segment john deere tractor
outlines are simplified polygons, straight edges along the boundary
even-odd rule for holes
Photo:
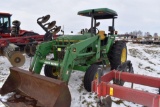
[[[91,83],[98,75],[97,70],[99,67],[99,65],[106,65],[106,66],[110,65],[111,69],[117,69],[118,65],[119,65],[124,62],[126,62],[127,56],[127,50],[125,42],[119,41],[115,41],[115,37],[117,36],[117,32],[115,30],[114,25],[114,21],[117,17],[117,13],[114,11],[110,9],[106,8],[100,8],[96,9],[92,9],[81,11],[78,12],[78,15],[89,17],[91,18],[91,27],[87,30],[82,30],[80,35],[63,35],[52,41],[47,42],[40,44],[37,48],[36,55],[35,55],[31,66],[30,67],[30,71],[40,74],[42,68],[45,63],[44,72],[45,76],[53,78],[62,80],[63,81],[68,82],[72,71],[75,70],[81,71],[85,72],[84,79],[84,86],[87,91],[91,91]],[[112,25],[108,27],[108,33],[103,30],[100,30],[96,27],[98,27],[100,23],[96,21],[103,19],[111,19],[112,21]],[[53,54],[54,57],[49,60],[46,59],[46,56],[50,54]]]
[[[131,71],[129,66],[131,61],[126,61],[127,57],[127,50],[125,42],[119,41],[115,41],[115,37],[118,35],[114,28],[114,21],[117,16],[116,12],[110,9],[106,8],[100,8],[98,9],[91,9],[78,12],[78,15],[90,17],[91,19],[91,27],[88,29],[82,30],[81,34],[75,35],[66,35],[60,36],[52,40],[50,34],[46,35],[46,39],[52,41],[47,41],[42,43],[38,45],[31,65],[29,70],[32,72],[28,72],[22,69],[18,68],[10,68],[10,74],[6,81],[0,90],[0,94],[3,95],[10,92],[14,92],[16,93],[13,97],[9,98],[8,102],[2,102],[9,106],[20,107],[27,107],[31,104],[35,106],[35,105],[41,107],[45,106],[50,107],[70,107],[71,103],[71,96],[67,84],[69,80],[71,74],[73,70],[76,70],[85,72],[84,79],[84,86],[87,91],[91,91],[91,82],[96,78],[100,77],[99,69],[101,64],[104,68],[110,66],[110,69],[116,69],[120,71]],[[112,26],[109,26],[108,33],[103,30],[99,30],[98,27],[100,23],[96,21],[102,19],[112,19]],[[120,85],[124,85],[124,81],[114,78],[113,82]],[[47,16],[39,19],[39,23],[42,24],[47,18]],[[53,28],[53,33],[57,33],[60,29],[60,27],[55,27],[57,28]],[[42,69],[44,64],[44,73],[46,77],[39,75]],[[17,101],[22,98],[24,101],[20,100],[20,103],[13,103]],[[48,59],[47,55],[54,56],[50,59]],[[28,103],[29,100],[32,103]]]

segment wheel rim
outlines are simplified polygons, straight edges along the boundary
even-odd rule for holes
[[[124,63],[126,60],[126,55],[127,57],[126,52],[127,51],[126,48],[123,48],[121,56],[121,63]]]
[[[60,73],[59,72],[57,69],[56,71],[54,71],[52,72],[53,76],[57,77],[58,78]]]
[[[97,71],[94,77],[94,79],[98,79],[98,74]]]
[[[53,72],[54,77],[55,76],[58,76],[59,74],[59,72],[57,71],[55,72]]]

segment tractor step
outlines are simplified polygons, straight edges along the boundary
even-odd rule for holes
[[[6,81],[2,87],[0,91],[0,95],[4,95],[8,93],[12,92],[16,93],[10,98],[9,98],[7,102],[2,102],[5,104],[10,107],[27,107],[31,105],[36,105],[36,107],[70,107],[71,101],[71,96],[68,87],[66,83],[59,80],[54,79],[43,76],[36,74],[34,74],[30,72],[19,68],[13,67],[11,68],[10,69],[10,74]]]

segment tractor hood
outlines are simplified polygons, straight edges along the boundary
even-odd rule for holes
[[[92,36],[91,33],[86,33],[84,34],[83,34],[79,35],[81,34],[77,35],[64,35],[57,38],[56,40],[77,40],[77,41],[86,39],[91,37]]]

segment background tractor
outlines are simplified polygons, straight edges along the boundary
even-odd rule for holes
[[[12,22],[12,27],[11,24],[11,14],[7,13],[4,13],[0,12],[0,56],[4,56],[7,57],[10,62],[14,67],[18,67],[22,66],[25,62],[25,58],[24,55],[21,55],[24,53],[31,57],[34,56],[36,50],[36,46],[40,43],[44,41],[47,41],[52,40],[53,35],[55,39],[55,37],[56,32],[61,28],[56,26],[55,27],[56,21],[48,22],[46,22],[50,19],[50,15],[48,15],[41,17],[37,19],[37,22],[40,26],[46,32],[45,35],[40,35],[34,32],[20,29],[20,21],[16,20]],[[54,33],[53,31],[54,29]],[[48,38],[49,36],[49,40]]]
[[[48,107],[69,107],[71,102],[71,98],[67,84],[69,80],[72,70],[76,70],[85,72],[84,79],[84,86],[87,91],[91,91],[91,83],[94,79],[98,78],[98,69],[101,67],[98,65],[103,65],[103,68],[110,66],[110,69],[117,69],[119,65],[126,62],[127,58],[127,50],[126,43],[121,41],[115,41],[115,37],[118,35],[114,28],[114,21],[117,16],[116,12],[110,9],[106,8],[100,8],[98,9],[91,9],[78,12],[78,15],[89,17],[91,18],[91,28],[88,30],[82,30],[80,35],[66,35],[60,36],[55,39],[51,41],[44,42],[38,45],[33,60],[29,69],[30,72],[17,68],[11,68],[10,71],[11,73],[0,91],[1,95],[3,95],[9,92],[15,92],[24,96],[29,96],[37,101],[36,105],[38,106],[39,103]],[[112,25],[108,27],[109,33],[107,33],[103,30],[99,30],[97,27],[101,24],[96,21],[103,19],[112,19]],[[42,69],[44,64],[44,73],[46,77],[39,75]],[[116,84],[123,85],[123,81],[117,82],[116,78],[114,81]],[[60,29],[60,27],[56,27],[53,31],[57,33]],[[51,54],[54,56],[50,59],[47,59],[47,56]],[[43,22],[43,16],[39,21],[40,26]],[[8,105],[13,105],[13,103],[8,101],[8,102],[4,103]],[[51,36],[47,35],[46,40],[50,40]],[[16,107],[23,103],[14,104]],[[15,96],[9,99],[15,99],[16,94]],[[50,76],[52,78],[46,78]],[[23,105],[26,105],[25,101]],[[123,70],[122,68],[118,70]]]
[[[31,44],[34,49],[35,45],[35,42],[32,42],[37,40],[42,41],[44,37],[34,32],[25,30],[21,30],[20,27],[20,21],[16,20],[13,21],[11,26],[11,16],[13,16],[9,13],[6,13],[0,12],[0,56],[6,56],[12,65],[13,66],[19,67],[23,65],[25,62],[25,57],[20,53],[24,51],[24,47],[28,45],[29,44]]]
[[[38,34],[31,31],[23,30],[20,29],[20,26],[21,22],[17,20],[14,20],[12,23],[13,26],[11,26],[11,16],[13,16],[9,13],[4,13],[0,12],[0,37],[3,38],[15,37],[16,35],[16,37],[34,35],[38,35]]]

